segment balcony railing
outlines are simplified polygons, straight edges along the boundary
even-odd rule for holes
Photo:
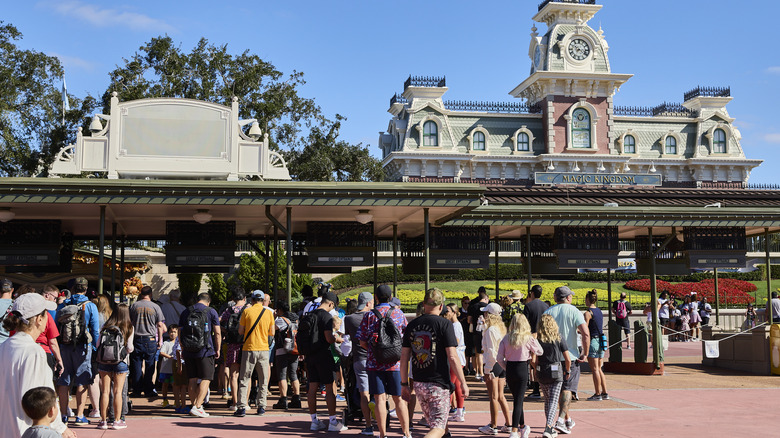
[[[490,102],[468,101],[445,101],[444,105],[448,110],[457,111],[487,112],[500,113],[530,113],[534,114],[541,113],[541,106],[537,105],[531,105],[521,102]]]
[[[582,4],[587,4],[592,5],[596,4],[595,0],[546,0],[539,4],[538,9],[540,12],[548,3],[561,3]]]
[[[446,87],[446,77],[435,77],[411,76],[404,82],[404,90],[411,86],[418,87]]]
[[[396,93],[390,100],[390,106],[391,106],[396,103],[399,103],[404,104],[408,103],[407,99],[403,96]]]
[[[730,87],[702,87],[700,86],[683,94],[684,95],[684,102],[694,98],[699,97],[730,97]]]
[[[614,111],[614,115],[619,116],[650,117],[656,116],[667,117],[684,117],[686,118],[695,117],[697,113],[684,107],[680,104],[676,103],[667,103],[665,102],[660,105],[652,107],[615,106]]]

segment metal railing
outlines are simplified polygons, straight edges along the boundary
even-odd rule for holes
[[[454,111],[492,112],[497,113],[541,113],[541,106],[535,104],[529,105],[523,102],[496,102],[474,101],[445,101],[444,105],[446,109]]]
[[[403,96],[396,93],[395,93],[393,97],[391,97],[390,102],[390,106],[391,106],[396,103],[407,104],[408,100]]]
[[[731,97],[730,87],[703,87],[699,86],[685,93],[684,94],[684,102],[694,98],[699,97]]]
[[[684,107],[682,104],[676,103],[669,103],[665,102],[653,108],[653,116],[678,117],[696,117],[696,112]]]
[[[540,12],[548,3],[562,3],[583,4],[587,4],[592,5],[596,4],[595,0],[546,0],[539,4],[538,9]]]
[[[446,76],[438,77],[434,76],[430,77],[426,76],[410,76],[404,83],[404,90],[411,86],[418,87],[446,87]]]

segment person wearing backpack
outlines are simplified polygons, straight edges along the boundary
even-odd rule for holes
[[[68,402],[70,389],[73,385],[77,386],[75,418],[74,425],[79,426],[89,425],[89,421],[84,415],[87,393],[86,388],[90,385],[97,370],[92,370],[92,356],[96,349],[99,335],[99,313],[96,305],[89,300],[86,295],[88,282],[83,276],[75,279],[72,296],[66,300],[58,307],[56,320],[60,334],[58,342],[63,363],[63,371],[57,382],[57,389],[60,402],[60,411],[63,415],[63,421],[67,423]]]
[[[367,351],[356,340],[359,327],[366,314],[370,313],[374,306],[374,296],[369,292],[361,292],[358,296],[356,312],[345,316],[344,320],[345,332],[353,341],[352,360],[352,365],[355,376],[357,389],[360,396],[360,403],[361,409],[365,423],[365,427],[360,434],[367,435],[373,435],[373,430],[369,408],[370,396],[368,374],[366,367],[367,355]]]
[[[226,350],[225,365],[229,371],[229,383],[231,390],[231,397],[228,401],[228,408],[236,410],[238,405],[238,388],[239,374],[241,363],[241,352],[243,340],[239,333],[240,321],[243,311],[250,306],[247,302],[243,288],[237,288],[232,295],[232,301],[234,305],[226,308],[220,318],[220,323],[224,330],[224,337],[223,341],[227,346]]]
[[[243,341],[239,376],[238,393],[238,406],[233,416],[240,417],[245,416],[248,405],[249,388],[253,372],[257,373],[259,385],[257,399],[257,415],[264,415],[267,399],[267,392],[270,375],[270,344],[269,339],[275,335],[275,328],[273,312],[268,310],[264,305],[265,293],[257,289],[251,293],[252,306],[242,312],[239,327],[239,335]]]
[[[541,316],[538,326],[537,338],[543,352],[537,356],[534,365],[537,372],[537,379],[540,384],[545,400],[545,413],[546,423],[542,438],[552,438],[557,436],[556,428],[559,424],[556,419],[559,409],[559,398],[562,388],[570,373],[572,362],[569,353],[566,338],[561,336],[560,328],[552,315],[546,313]]]
[[[359,327],[356,338],[367,352],[367,366],[370,393],[375,397],[377,425],[380,437],[386,437],[386,402],[388,394],[393,397],[397,415],[401,426],[404,437],[410,437],[409,422],[409,416],[406,403],[401,396],[402,389],[400,367],[401,341],[407,322],[403,312],[399,309],[393,308],[389,303],[392,297],[392,289],[387,285],[381,285],[375,289],[375,301],[377,305],[372,311],[366,314]]]
[[[280,398],[277,404],[273,405],[273,409],[301,408],[300,387],[297,374],[299,357],[296,341],[299,320],[297,314],[291,312],[288,304],[284,301],[277,303],[275,323],[276,327],[275,344],[275,368],[277,372],[277,378]],[[292,388],[292,397],[288,405],[287,399],[288,377]]]
[[[13,302],[12,298],[14,290],[13,283],[4,277],[0,282],[0,345],[9,337],[9,332],[3,327],[2,323],[8,313],[10,313],[10,309]]]
[[[98,346],[96,352],[100,382],[100,421],[97,428],[103,430],[110,428],[117,430],[125,429],[127,425],[123,416],[114,420],[112,424],[108,424],[109,397],[113,396],[114,408],[113,412],[118,413],[123,412],[123,400],[122,393],[129,368],[128,363],[128,355],[134,351],[134,331],[130,320],[129,307],[123,303],[117,306],[117,310],[113,312],[101,330],[98,339]]]
[[[609,400],[609,396],[607,392],[605,376],[602,369],[603,363],[603,359],[605,355],[608,343],[604,334],[603,327],[603,312],[597,307],[598,299],[597,290],[592,290],[586,294],[585,302],[588,307],[583,316],[588,326],[590,337],[590,347],[588,357],[588,362],[591,372],[594,385],[594,394],[587,399],[590,401],[596,401]]]
[[[182,348],[182,355],[189,381],[189,395],[191,404],[190,415],[203,418],[210,416],[203,408],[203,403],[209,390],[209,386],[215,372],[215,360],[219,357],[222,338],[219,317],[215,309],[209,307],[211,300],[209,293],[200,293],[197,298],[197,302],[182,312],[179,323],[180,329],[180,336],[179,340]]]
[[[629,317],[632,313],[632,308],[630,303],[626,299],[627,296],[625,292],[621,292],[620,299],[613,302],[612,306],[615,316],[615,321],[623,330],[626,336],[626,348],[631,349],[630,335],[631,331]]]
[[[152,301],[153,289],[147,285],[141,288],[138,300],[130,308],[130,317],[133,324],[135,333],[134,340],[134,351],[131,358],[132,397],[141,397],[142,391],[147,397],[152,398],[157,396],[152,378],[155,371],[155,362],[158,350],[162,347],[164,332],[166,332],[165,317],[160,307]]]

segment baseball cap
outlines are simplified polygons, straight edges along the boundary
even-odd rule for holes
[[[393,297],[389,302],[390,305],[396,307],[400,307],[401,305],[400,299],[397,297]]]
[[[368,302],[371,302],[373,299],[373,295],[369,292],[361,292],[358,297],[358,301],[357,310],[360,311],[364,309]]]
[[[265,295],[263,291],[259,290],[255,290],[251,292],[252,299],[257,300],[259,300],[257,301],[264,299]]]
[[[556,301],[560,300],[574,294],[569,287],[565,286],[560,286],[555,289],[554,293],[554,297]]]
[[[9,280],[7,278],[3,278],[0,282],[0,290],[5,293],[10,292],[13,288],[13,283]]]
[[[488,303],[481,311],[486,312],[492,314],[499,315],[503,312],[501,308],[498,304],[494,303]]]
[[[332,302],[336,305],[340,304],[339,303],[339,299],[338,297],[334,292],[328,291],[323,294],[322,298],[325,300]]]
[[[58,305],[53,301],[48,301],[40,295],[36,293],[28,293],[17,298],[11,306],[11,311],[19,313],[23,319],[28,320],[28,319],[41,314],[45,310],[55,311]]]
[[[75,279],[75,284],[78,285],[84,286],[88,286],[88,282],[86,278],[84,277],[79,277]]]

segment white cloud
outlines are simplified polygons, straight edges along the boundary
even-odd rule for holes
[[[168,32],[176,30],[173,26],[161,20],[139,13],[106,8],[96,5],[89,4],[79,1],[65,1],[61,2],[42,2],[46,7],[51,9],[64,16],[87,22],[97,27],[126,27],[134,30]]]
[[[768,68],[767,68],[766,72],[770,74],[775,74],[780,75],[780,66],[773,66]]]
[[[48,55],[58,58],[63,65],[67,69],[79,69],[89,71],[93,71],[95,67],[94,63],[78,57],[63,55],[51,51]]]
[[[769,143],[780,144],[780,133],[772,133],[764,135],[763,140]]]

